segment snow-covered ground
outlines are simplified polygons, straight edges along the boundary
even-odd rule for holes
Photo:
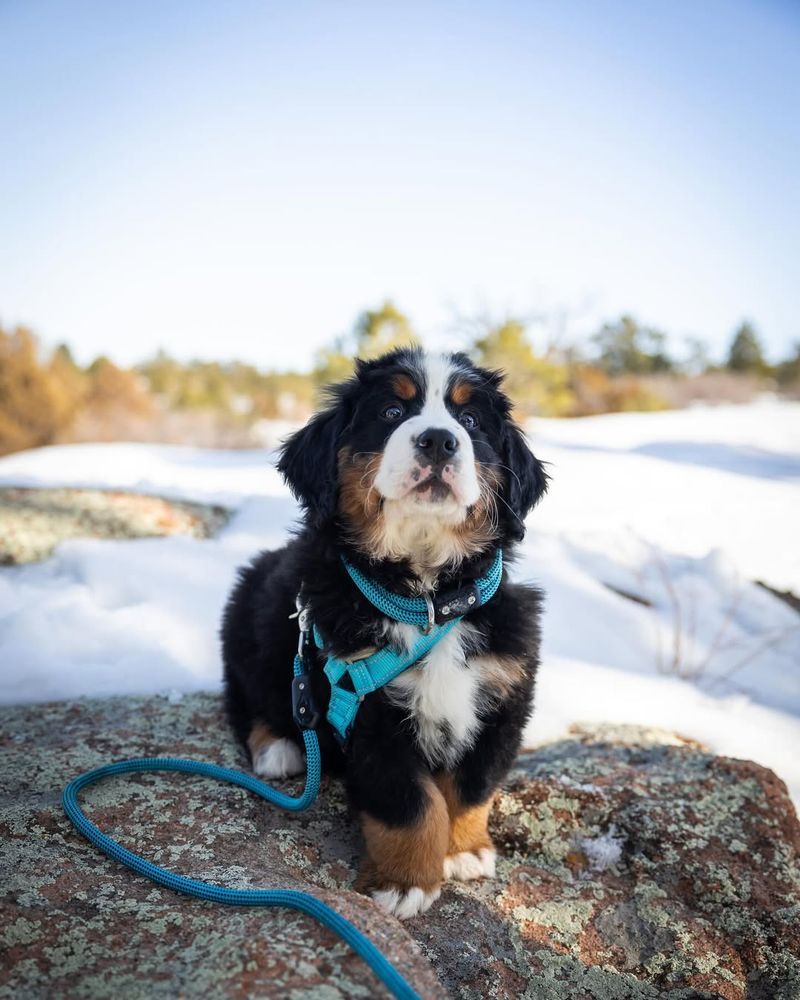
[[[745,407],[717,407],[656,414],[621,414],[571,421],[537,421],[531,428],[531,442],[552,473],[551,491],[532,517],[513,575],[541,584],[547,593],[543,661],[529,741],[557,738],[574,721],[638,722],[676,730],[728,755],[752,758],[778,771],[800,803],[800,615],[751,581],[800,592],[800,549],[796,529],[800,507],[800,404],[765,402]],[[126,692],[181,692],[220,685],[217,621],[236,568],[260,548],[281,545],[297,511],[265,452],[228,452],[123,444],[57,447],[0,459],[0,485],[106,485],[232,505],[237,513],[219,538],[207,542],[186,538],[65,542],[47,563],[0,570],[0,699],[13,702]]]

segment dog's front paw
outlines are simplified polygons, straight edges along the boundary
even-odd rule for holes
[[[390,888],[375,890],[371,893],[373,900],[384,910],[400,919],[407,919],[425,912],[439,896],[441,890],[439,886],[429,890],[414,886],[405,889],[397,888]]]
[[[467,851],[447,856],[444,861],[444,879],[455,879],[461,881],[468,881],[480,878],[494,878],[496,870],[496,852],[488,848],[480,848],[477,852]]]
[[[274,741],[260,748],[254,756],[253,761],[253,771],[260,776],[270,778],[284,778],[293,776],[303,773],[305,769],[304,757],[297,745],[290,740],[281,738]]]

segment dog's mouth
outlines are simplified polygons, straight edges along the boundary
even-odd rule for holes
[[[435,474],[428,477],[424,482],[420,483],[413,488],[412,494],[422,500],[430,502],[440,502],[453,496],[453,492],[450,486],[441,479],[438,475]]]
[[[457,510],[463,510],[473,501],[464,497],[464,487],[459,467],[449,462],[442,465],[413,465],[406,470],[390,492],[383,494],[385,499],[401,502],[406,500],[419,514],[419,509],[429,508],[430,513],[440,516],[447,511],[453,513]]]

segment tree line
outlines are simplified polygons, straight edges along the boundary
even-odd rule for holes
[[[267,421],[300,422],[309,414],[325,386],[350,374],[354,357],[370,358],[396,347],[422,343],[410,319],[391,300],[360,314],[351,330],[317,353],[309,372],[267,372],[243,362],[179,361],[162,351],[137,366],[124,369],[102,355],[84,367],[77,363],[66,344],[46,353],[28,328],[0,329],[0,454],[70,440],[164,440],[233,446],[257,443],[254,430]],[[458,340],[479,364],[507,371],[506,385],[520,416],[578,416],[626,410],[656,410],[684,404],[696,398],[741,400],[767,387],[800,398],[800,344],[778,365],[769,365],[755,327],[746,321],[733,333],[725,361],[713,364],[702,341],[693,340],[680,360],[670,354],[666,334],[627,315],[602,326],[582,348],[555,342],[537,352],[531,336],[531,321],[514,316],[500,320],[481,319],[462,324]]]

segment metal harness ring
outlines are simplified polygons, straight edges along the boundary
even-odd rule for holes
[[[435,607],[431,595],[427,591],[423,593],[426,606],[428,619],[426,627],[422,629],[424,634],[429,634],[435,623]]]

